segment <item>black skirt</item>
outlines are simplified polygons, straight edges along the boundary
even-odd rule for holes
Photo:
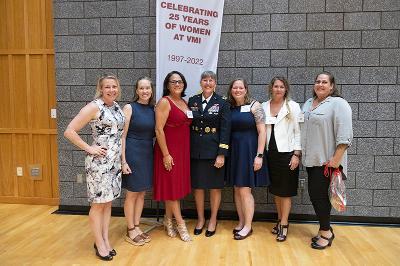
[[[225,164],[222,168],[217,168],[214,166],[215,162],[215,159],[191,159],[191,166],[190,164],[191,172],[191,184],[193,189],[222,189],[224,186]],[[225,162],[226,164],[226,157]]]
[[[295,170],[291,170],[289,165],[293,152],[285,152],[281,153],[273,150],[267,152],[268,164],[271,183],[269,190],[272,194],[277,196],[284,197],[289,197],[296,196],[298,187],[299,168],[298,166]]]

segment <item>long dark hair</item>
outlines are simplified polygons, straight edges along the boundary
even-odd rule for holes
[[[316,81],[319,75],[327,75],[329,78],[329,80],[333,87],[332,92],[330,95],[330,96],[335,97],[342,97],[339,92],[336,85],[335,77],[330,72],[326,71],[323,71],[316,75],[314,81]],[[313,87],[313,97],[316,97],[316,94]]]
[[[148,103],[148,105],[153,106],[155,105],[155,101],[154,97],[155,93],[154,88],[152,81],[149,77],[145,76],[138,78],[135,84],[134,93],[133,99],[132,100],[133,102],[137,102],[139,99],[139,95],[137,94],[137,90],[139,87],[139,82],[143,80],[145,80],[149,81],[152,93]]]
[[[183,74],[178,71],[171,71],[171,72],[167,74],[164,80],[163,85],[163,93],[162,97],[167,96],[171,93],[170,92],[168,88],[169,82],[171,80],[169,80],[172,75],[175,74],[179,75],[182,80],[184,84],[184,88],[182,92],[181,97],[182,97],[186,96],[185,92],[187,87],[187,82]]]
[[[250,93],[248,84],[246,80],[242,78],[236,78],[238,79],[234,79],[229,85],[229,88],[227,92],[227,100],[231,105],[232,106],[236,106],[237,104],[231,93],[233,85],[236,81],[242,81],[246,90],[246,94],[244,99],[244,103],[245,105],[250,104],[252,100],[250,96]]]

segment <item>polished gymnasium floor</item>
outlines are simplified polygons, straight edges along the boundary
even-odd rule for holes
[[[172,239],[165,235],[162,227],[158,227],[150,232],[153,240],[149,243],[141,247],[133,246],[124,241],[125,227],[125,220],[121,217],[111,217],[110,239],[118,253],[112,262],[104,262],[97,259],[93,249],[93,243],[88,224],[88,217],[80,215],[63,215],[51,214],[58,208],[53,206],[6,204],[0,204],[0,265],[132,265],[136,266],[149,265],[268,265],[400,265],[400,227],[388,227],[358,226],[333,225],[336,237],[331,247],[322,251],[310,249],[310,238],[316,231],[318,227],[314,224],[290,224],[287,242],[277,243],[270,231],[274,224],[265,222],[255,222],[253,227],[254,231],[253,235],[242,241],[233,240],[231,231],[236,222],[232,221],[220,221],[217,228],[217,234],[208,239],[203,235],[194,237],[194,242],[186,243],[177,238]],[[194,226],[194,220],[187,223],[191,233]]]

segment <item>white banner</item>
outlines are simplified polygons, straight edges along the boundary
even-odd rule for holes
[[[223,12],[224,0],[173,0],[165,1],[157,0],[156,16],[157,22],[156,48],[157,60],[157,99],[162,98],[163,83],[165,76],[170,72],[174,70],[181,72],[185,77],[188,84],[186,92],[187,97],[198,93],[200,89],[200,76],[203,71],[210,70],[216,72]]]

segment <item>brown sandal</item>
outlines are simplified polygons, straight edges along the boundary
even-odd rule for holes
[[[126,241],[131,244],[137,246],[141,246],[145,244],[145,242],[144,240],[137,231],[134,231],[135,229],[135,227],[131,228],[127,228],[127,232],[126,234],[125,241]],[[133,231],[136,233],[132,239],[129,235],[129,231]]]
[[[139,234],[142,239],[143,239],[145,243],[147,243],[151,241],[151,238],[149,234],[145,233],[140,230],[139,225],[135,225],[135,228],[138,229]]]

